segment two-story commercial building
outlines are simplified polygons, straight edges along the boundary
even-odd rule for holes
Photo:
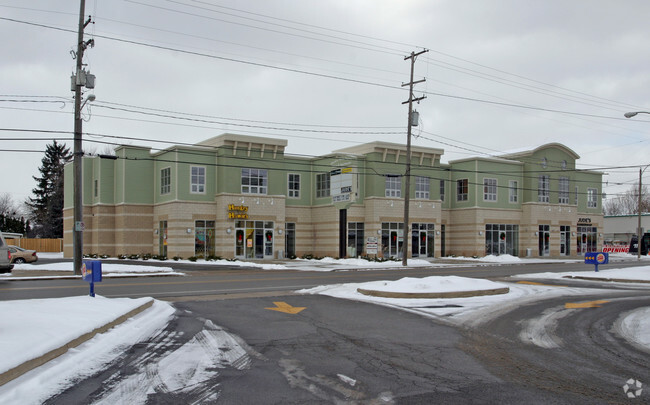
[[[495,157],[474,157],[441,164],[442,149],[413,146],[408,230],[403,227],[406,147],[397,143],[373,142],[314,157],[286,155],[287,140],[224,134],[191,146],[177,145],[155,153],[149,148],[123,145],[115,149],[115,160],[89,156],[83,158],[84,252],[110,255],[151,253],[171,257],[210,256],[245,259],[266,259],[306,255],[340,257],[369,256],[400,257],[404,238],[408,237],[408,257],[481,256],[489,254],[509,254],[517,256],[577,256],[599,248],[603,224],[601,200],[602,173],[576,169],[577,153],[557,143]],[[73,197],[72,164],[65,170],[64,255],[72,256]]]

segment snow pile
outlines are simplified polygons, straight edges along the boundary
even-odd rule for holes
[[[650,282],[650,266],[639,266],[635,267],[631,267],[618,269],[611,269],[595,271],[569,272],[559,273],[551,272],[531,274],[524,274],[511,276],[515,278],[521,278],[556,279],[576,277],[618,280],[633,280],[646,281]]]
[[[371,261],[364,259],[357,258],[339,259],[335,259],[331,257],[325,257],[321,259],[302,259],[298,258],[294,260],[301,263],[316,264],[314,265],[323,264],[351,267],[370,268],[395,267],[402,266],[402,262],[393,260],[381,261]],[[429,261],[420,259],[408,259],[406,264],[410,267],[428,266],[432,264]]]
[[[518,263],[523,262],[521,258],[510,255],[489,255],[479,260],[486,262],[495,263]]]
[[[502,288],[506,288],[506,285],[483,279],[477,279],[454,276],[433,276],[424,278],[415,278],[407,277],[394,281],[379,281],[364,283],[358,286],[358,288],[385,292],[403,292],[426,293],[438,293],[468,291],[488,290]]]
[[[128,298],[110,299],[98,296],[94,298],[87,296],[78,297],[26,300],[0,301],[0,313],[2,313],[2,327],[0,331],[0,373],[5,372],[27,361],[31,360],[60,347],[68,343],[82,335],[106,324],[152,300],[151,298],[132,299]]]

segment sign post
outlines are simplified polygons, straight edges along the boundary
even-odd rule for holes
[[[90,287],[90,291],[89,295],[92,297],[95,297],[94,288],[94,282],[102,282],[102,270],[101,261],[95,260],[89,261],[84,261],[81,268],[83,280],[89,282]]]
[[[377,255],[378,253],[378,238],[376,237],[367,237],[366,242],[366,254],[369,255]]]
[[[592,252],[590,253],[586,253],[585,256],[585,264],[594,264],[595,266],[595,272],[598,272],[598,265],[601,264],[608,264],[609,253],[603,252]]]

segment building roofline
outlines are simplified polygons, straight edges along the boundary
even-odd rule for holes
[[[360,145],[336,150],[332,153],[337,153],[356,154],[360,155],[372,153],[382,153],[386,150],[393,150],[405,152],[407,148],[405,144],[385,142],[381,141],[375,141],[373,142],[365,143]],[[411,146],[411,153],[422,153],[440,156],[444,154],[444,150],[442,149],[416,146]]]
[[[580,158],[580,157],[576,152],[564,145],[556,142],[548,143],[547,144],[541,145],[533,149],[512,152],[499,155],[499,157],[507,159],[514,159],[522,157],[527,157],[532,155],[540,150],[550,148],[554,148],[559,149],[571,155],[576,160]]]

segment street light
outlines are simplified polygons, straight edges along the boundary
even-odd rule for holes
[[[641,225],[641,220],[642,188],[642,174],[649,166],[644,167],[642,170],[640,166],[639,171],[639,179],[638,202],[638,209],[637,243],[637,259],[640,260],[641,250],[641,242],[642,238]],[[623,115],[627,118],[631,118],[639,114],[650,114],[650,112],[644,111],[637,111],[635,112],[627,112]]]
[[[627,118],[631,118],[641,113],[646,114],[650,114],[650,112],[644,111],[638,111],[634,112],[627,112],[623,115]]]

